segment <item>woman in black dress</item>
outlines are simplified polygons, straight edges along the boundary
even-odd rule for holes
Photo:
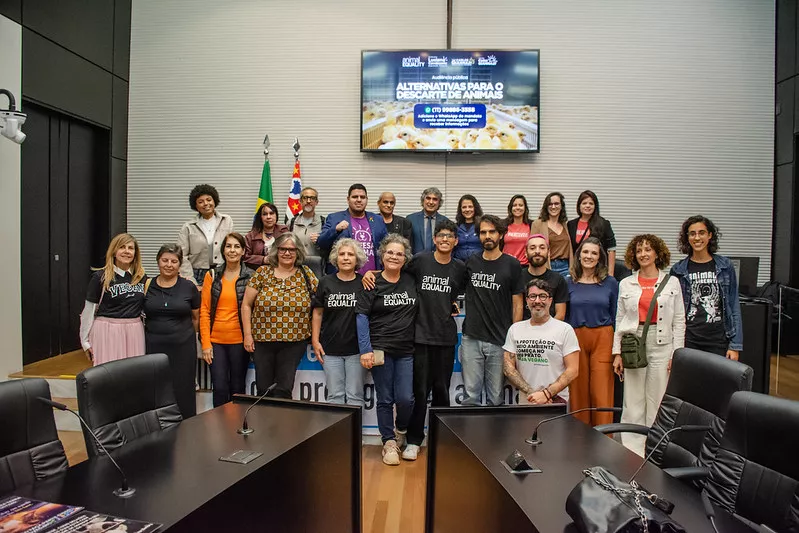
[[[176,244],[165,244],[158,250],[157,259],[159,273],[148,286],[145,297],[144,310],[146,316],[145,333],[147,353],[166,353],[169,359],[176,400],[184,419],[196,415],[195,384],[195,372],[197,358],[196,341],[196,333],[199,321],[200,295],[196,287],[191,281],[179,276],[179,271],[183,258],[182,249]]]

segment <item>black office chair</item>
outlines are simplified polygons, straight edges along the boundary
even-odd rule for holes
[[[684,432],[676,431],[667,436],[651,456],[650,461],[675,476],[685,479],[700,479],[707,475],[707,469],[714,457],[723,433],[730,399],[734,392],[751,390],[753,375],[753,370],[748,366],[718,355],[692,349],[682,348],[674,352],[668,385],[652,428],[633,424],[609,424],[594,427],[604,434],[628,432],[646,435],[646,451],[648,455],[668,430],[681,425],[709,425],[711,429],[704,432]]]
[[[64,471],[69,467],[63,446],[58,436],[52,408],[35,399],[37,397],[51,398],[50,389],[46,380],[38,378],[30,378],[0,382],[0,419],[2,423],[0,434],[0,494],[4,493]]]
[[[165,429],[182,421],[182,417],[175,398],[168,359],[165,354],[150,354],[106,363],[87,369],[76,377],[79,411],[103,444],[109,451],[148,434]],[[93,438],[83,428],[84,438],[89,457],[101,455]]]
[[[799,461],[796,454],[799,441],[799,402],[752,392],[737,392],[731,397],[725,432],[710,469],[710,473],[705,488],[711,500],[731,513],[735,513],[757,525],[764,524],[775,531],[799,533],[799,508],[797,497],[799,493]]]

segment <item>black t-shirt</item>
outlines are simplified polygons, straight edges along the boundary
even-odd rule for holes
[[[368,291],[364,290],[357,296],[356,313],[368,315],[370,323],[370,338],[373,349],[382,349],[388,354],[406,355],[414,353],[414,325],[418,304],[415,278],[409,274],[402,272],[398,283],[390,283],[383,277],[382,273],[377,275],[374,289]]]
[[[405,270],[415,277],[419,304],[415,330],[415,343],[448,346],[457,345],[457,327],[452,316],[452,304],[463,289],[465,282],[466,267],[462,261],[452,258],[448,264],[438,263],[432,251],[419,253],[413,257]]]
[[[391,223],[386,223],[387,231],[389,233],[395,233],[401,235],[410,241],[412,238],[412,224],[405,218],[397,215],[393,215]]]
[[[689,260],[687,280],[690,285],[690,299],[686,316],[686,344],[696,347],[709,346],[717,347],[721,346],[726,347],[728,343],[724,326],[723,305],[721,290],[716,274],[716,264],[715,260],[705,263],[697,263]]]
[[[508,329],[513,321],[513,295],[524,293],[522,281],[520,261],[510,255],[502,254],[498,259],[490,261],[484,259],[481,252],[470,257],[466,263],[467,274],[466,295],[466,314],[463,326],[463,334],[479,340],[501,346],[504,344]]]
[[[168,288],[163,288],[158,285],[158,275],[152,281],[147,292],[144,305],[144,311],[146,316],[145,325],[145,331],[148,336],[156,336],[159,342],[169,342],[180,343],[195,334],[192,321],[192,310],[199,309],[201,300],[200,293],[192,282],[179,276],[175,285]]]
[[[124,319],[129,318],[137,318],[141,316],[144,299],[144,288],[147,277],[142,278],[138,283],[132,285],[132,275],[127,272],[121,276],[115,273],[114,278],[110,283],[108,288],[103,295],[103,271],[95,271],[88,284],[86,300],[93,303],[99,303],[96,315],[97,317],[116,318]]]
[[[555,304],[569,302],[569,296],[568,285],[565,279],[560,274],[549,269],[548,268],[542,276],[535,276],[531,274],[526,266],[522,268],[522,286],[526,287],[529,282],[534,279],[541,279],[549,284],[553,289],[553,299],[550,308],[550,315],[554,318],[556,313]],[[525,300],[523,315],[523,319],[528,320],[532,317],[526,301]]]
[[[359,353],[357,334],[355,306],[358,294],[363,291],[362,282],[362,276],[357,274],[353,281],[343,281],[335,274],[330,274],[320,280],[316,294],[312,302],[312,307],[323,309],[320,341],[327,355],[350,355]]]

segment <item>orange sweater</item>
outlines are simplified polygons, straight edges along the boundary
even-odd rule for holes
[[[236,280],[228,280],[223,277],[221,281],[222,289],[217,305],[213,331],[211,331],[210,313],[211,309],[211,288],[213,280],[210,273],[207,273],[203,283],[200,316],[200,328],[203,350],[211,348],[211,343],[224,344],[239,344],[243,342],[243,336],[239,320],[239,312],[235,286]]]

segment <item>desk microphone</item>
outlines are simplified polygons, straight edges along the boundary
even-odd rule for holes
[[[267,389],[246,411],[244,415],[243,420],[242,427],[237,430],[237,433],[244,435],[248,435],[254,432],[254,430],[248,426],[247,420],[247,416],[252,408],[256,405],[268,395],[278,384],[275,382],[267,388]]]
[[[130,498],[136,492],[135,488],[129,487],[125,473],[119,465],[110,454],[94,432],[79,413],[69,408],[64,404],[42,397],[37,397],[36,399],[49,406],[56,409],[69,412],[77,417],[102,451],[109,459],[118,471],[122,479],[121,487],[114,490],[113,494],[121,498]]]
[[[664,433],[664,434],[651,450],[646,456],[641,464],[631,477],[628,483],[631,483],[643,467],[649,460],[654,453],[667,436],[673,432],[678,431],[695,432],[711,430],[711,427],[707,425],[683,425],[672,428]]]
[[[710,522],[715,532],[715,533],[719,533],[715,521],[715,511],[705,490],[702,490],[700,494],[706,515]]]
[[[578,413],[587,411],[600,412],[608,412],[621,413],[623,408],[611,407],[589,407],[572,411],[559,415],[542,420],[535,428],[531,437],[525,440],[526,443],[535,446],[541,445],[542,441],[538,439],[538,428],[545,423],[572,415]]]

